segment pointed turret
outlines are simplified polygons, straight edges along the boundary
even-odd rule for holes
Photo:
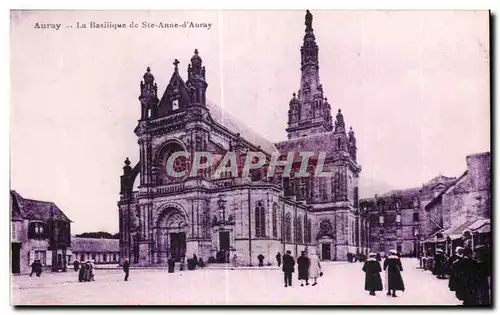
[[[143,80],[140,85],[141,93],[139,97],[141,104],[141,120],[150,118],[154,118],[156,115],[156,110],[159,100],[157,96],[157,86],[155,82],[154,83],[155,79],[153,75],[149,66],[148,65],[146,72],[143,76]]]
[[[336,116],[335,127],[335,132],[345,132],[345,126],[344,119],[340,108]]]
[[[300,120],[300,103],[297,97],[295,91],[292,96],[292,98],[289,103],[289,112],[288,110],[289,117],[288,124],[296,122]]]
[[[348,151],[351,157],[355,162],[357,158],[357,151],[356,140],[354,132],[352,127],[351,126],[348,135]]]
[[[194,54],[191,59],[191,63],[188,66],[188,80],[186,83],[190,90],[191,97],[191,101],[193,105],[199,105],[206,106],[206,91],[208,84],[206,83],[205,72],[206,74],[205,68],[202,64],[202,60],[197,49],[195,49]]]
[[[330,127],[330,130],[332,125],[331,107],[329,103],[328,104],[328,100],[325,96],[323,104],[323,115],[326,119],[327,123]]]

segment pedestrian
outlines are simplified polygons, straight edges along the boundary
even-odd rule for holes
[[[477,304],[475,305],[491,305],[489,281],[489,276],[491,276],[491,267],[488,253],[488,249],[483,245],[475,246],[475,259],[477,268],[476,277],[477,282],[476,287],[476,295],[475,293]]]
[[[83,282],[85,278],[85,273],[86,265],[84,263],[80,263],[80,267],[78,277],[79,282]]]
[[[438,248],[435,255],[434,256],[434,265],[433,274],[439,279],[445,279],[444,273],[445,271],[445,258],[444,253],[442,249]]]
[[[74,268],[74,270],[75,272],[79,270],[79,261],[77,260],[75,260],[73,264]]]
[[[34,260],[32,264],[31,265],[31,272],[29,276],[32,277],[32,275],[37,273],[38,267],[38,260]]]
[[[234,254],[232,260],[232,267],[237,267],[238,265],[238,263],[237,259],[238,259],[236,254]]]
[[[90,261],[87,261],[85,264],[84,281],[86,282],[90,282],[92,278],[91,272],[91,268]]]
[[[392,290],[392,297],[396,297],[396,291],[399,290],[404,292],[405,288],[404,287],[404,283],[401,274],[403,270],[400,258],[397,256],[397,252],[395,250],[391,250],[388,257],[384,262],[384,270],[387,270],[387,295],[391,295]]]
[[[185,257],[182,257],[180,263],[180,271],[184,271],[185,267]],[[188,259],[188,265],[188,270],[190,270],[192,269],[189,269],[190,266],[191,268],[192,262],[191,264],[191,259]]]
[[[168,273],[174,273],[175,265],[175,261],[170,254],[167,260],[168,269]]]
[[[463,252],[464,248],[459,246],[457,246],[455,250],[455,254],[454,255],[450,257],[450,276],[448,286],[451,292],[452,291],[456,291],[459,278],[457,267],[458,266],[458,262],[462,259],[463,255]]]
[[[463,301],[463,305],[477,305],[477,299],[476,295],[477,285],[476,275],[477,271],[477,265],[476,261],[472,259],[472,251],[470,247],[466,247],[463,251],[463,258],[458,261],[456,267],[458,279],[456,285],[456,296],[459,300]]]
[[[285,255],[283,255],[283,265],[282,270],[284,274],[284,277],[285,287],[292,286],[292,274],[294,271],[295,261],[293,257],[291,255],[291,251],[287,250]]]
[[[198,259],[196,254],[193,254],[192,262],[193,266],[193,270],[195,270],[197,265],[198,265]]]
[[[376,259],[379,263],[381,261],[381,257],[380,253],[376,253]]]
[[[309,277],[314,281],[312,285],[312,286],[316,286],[317,284],[317,279],[323,274],[320,262],[320,258],[319,257],[313,249],[309,257],[310,264],[309,267]]]
[[[279,251],[276,256],[276,259],[278,267],[282,266],[281,265],[281,255]]]
[[[129,275],[130,264],[128,259],[125,259],[124,263],[123,264],[123,270],[125,273],[124,281],[128,281]]]
[[[205,266],[205,264],[201,256],[200,258],[199,256],[198,261],[198,266],[199,264],[200,268],[204,268]]]
[[[265,257],[261,254],[259,254],[257,258],[259,262],[258,266],[261,267],[263,267],[263,262]]]
[[[42,275],[42,264],[40,260],[37,260],[36,267],[36,276],[39,277]]]
[[[305,252],[306,251],[301,251],[301,256],[297,259],[298,273],[298,281],[302,280],[301,286],[304,286],[304,280],[306,285],[309,285],[309,273],[310,261]]]
[[[382,271],[380,264],[376,258],[378,254],[372,253],[368,253],[368,259],[366,260],[362,269],[365,273],[365,290],[370,292],[369,295],[376,296],[375,291],[383,291],[382,281],[380,276],[380,272]]]
[[[94,260],[91,260],[90,263],[91,277],[91,281],[95,281],[95,264]]]

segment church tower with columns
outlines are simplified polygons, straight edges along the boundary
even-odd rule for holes
[[[294,93],[290,104],[288,126],[286,130],[288,134],[288,138],[292,139],[317,133],[332,131],[332,119],[330,106],[324,96],[323,88],[320,82],[319,73],[319,48],[317,44],[312,26],[313,15],[307,10],[305,21],[306,28],[301,49],[301,79],[300,88],[298,94]]]

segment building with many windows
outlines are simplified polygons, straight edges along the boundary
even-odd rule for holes
[[[434,227],[440,226],[439,222],[429,219],[423,207],[440,193],[456,181],[456,177],[447,177],[440,175],[420,186],[406,189],[394,190],[380,195],[376,195],[372,198],[364,198],[360,200],[360,207],[368,213],[369,227],[369,246],[372,251],[386,253],[393,248],[404,255],[414,255],[418,254],[419,246],[419,242],[422,237],[426,237],[432,233]]]

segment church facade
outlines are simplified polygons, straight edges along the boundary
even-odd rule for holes
[[[130,259],[131,263],[146,266],[166,264],[169,256],[179,259],[195,254],[205,260],[228,261],[235,256],[242,265],[257,265],[257,256],[263,254],[266,264],[275,264],[275,255],[290,249],[296,257],[303,250],[315,250],[323,260],[345,260],[348,252],[366,253],[368,241],[368,216],[358,208],[358,180],[361,169],[356,158],[356,139],[352,129],[347,129],[340,108],[332,121],[331,108],[323,91],[319,75],[319,50],[312,26],[312,15],[308,10],[305,20],[306,29],[301,50],[301,84],[297,93],[293,93],[289,103],[287,136],[288,140],[277,143],[271,143],[226,113],[223,122],[220,108],[206,100],[207,83],[200,53],[196,49],[187,68],[187,80],[182,79],[176,59],[171,78],[164,92],[160,95],[149,66],[140,85],[141,117],[134,131],[138,138],[140,158],[134,165],[127,157],[123,171],[119,203],[120,257]],[[194,172],[189,172],[193,163],[189,158],[177,157],[171,165],[176,172],[188,171],[184,177],[171,177],[167,171],[167,162],[172,155],[180,151],[194,157],[196,152],[208,152],[216,157],[222,157],[229,152],[235,153],[239,174],[215,173],[216,163],[204,160],[210,167]],[[329,173],[328,177],[315,176],[315,164],[308,165],[306,171],[312,176],[300,177],[294,175],[300,167],[298,152],[325,153],[323,169]],[[263,167],[251,171],[250,176],[240,176],[243,161],[249,152],[263,152],[266,161]],[[293,170],[291,176],[283,176],[282,168],[269,176],[268,167],[273,155],[278,154],[281,159],[287,159],[291,151]],[[138,190],[132,190],[138,180]],[[310,160],[318,161],[316,155]]]

